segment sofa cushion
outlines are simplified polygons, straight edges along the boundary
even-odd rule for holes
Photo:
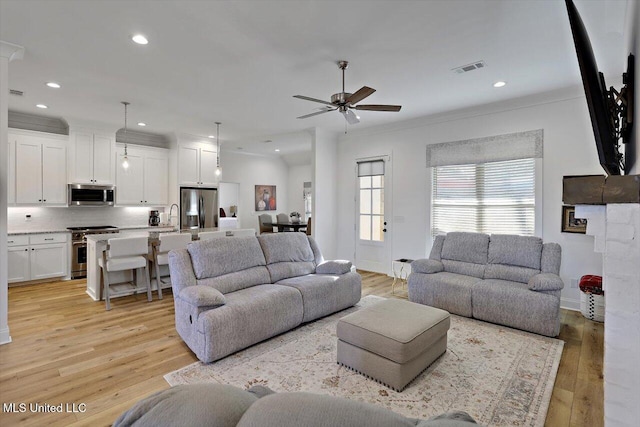
[[[540,271],[541,266],[542,244],[542,239],[532,236],[506,235],[495,234],[490,236],[488,262],[491,264],[499,264],[524,267]]]
[[[230,273],[219,276],[196,280],[197,284],[214,288],[225,294],[253,286],[271,283],[270,275],[266,266],[258,266],[239,271]]]
[[[202,335],[202,347],[194,349],[199,359],[206,363],[212,362],[244,348],[289,330],[300,324],[303,317],[303,304],[300,292],[290,287],[268,284],[237,290],[225,295],[226,304],[211,310],[201,313],[197,320],[198,333]]]
[[[529,281],[528,284],[529,289],[535,291],[559,291],[563,289],[564,285],[563,281],[558,275],[551,273],[542,273],[532,277]]]
[[[335,260],[331,261],[326,261],[316,266],[316,274],[335,274],[339,275],[341,274],[345,274],[351,271],[352,263],[346,260]]]
[[[267,265],[267,269],[270,275],[270,280],[272,283],[276,283],[281,280],[289,278],[293,278],[315,273],[315,264],[311,262],[296,261],[298,262],[280,262]]]
[[[444,267],[441,261],[430,259],[420,259],[412,262],[411,265],[411,271],[414,273],[424,273],[431,274],[440,272],[444,271]]]
[[[524,267],[498,264],[488,264],[485,269],[484,279],[496,279],[512,281],[523,283],[527,283],[534,276],[541,272],[538,270]]]
[[[505,325],[549,336],[557,336],[559,332],[559,297],[554,295],[529,290],[527,284],[516,282],[494,279],[480,281],[474,285],[472,290],[473,296],[473,317],[482,320]]]
[[[264,253],[266,264],[271,264],[281,262],[315,262],[315,257],[305,233],[293,232],[291,233],[272,233],[260,235],[258,239]]]
[[[441,255],[442,259],[478,264],[487,264],[489,241],[489,235],[481,233],[457,232],[451,232],[446,235],[443,243]]]
[[[410,301],[419,303],[442,309],[452,313],[468,317],[472,317],[472,289],[481,279],[475,277],[447,272],[439,272],[441,273],[429,274],[413,273],[409,276],[408,283],[408,295]]]
[[[443,259],[442,262],[445,271],[461,275],[470,276],[478,278],[483,278],[485,273],[485,264],[477,264],[466,262]]]
[[[361,292],[361,279],[360,274],[353,272],[340,275],[312,274],[301,276],[288,278],[277,282],[276,284],[297,289],[301,293],[304,312],[303,322],[308,322],[349,307],[355,304],[360,300]]]
[[[215,239],[195,242],[187,246],[187,250],[191,256],[194,271],[197,279],[202,279],[220,276],[226,274],[243,270],[253,267],[266,265],[265,258],[258,240],[254,237],[233,237],[235,238]]]
[[[195,285],[197,286],[184,287],[177,297],[188,303],[197,307],[213,307],[223,305],[225,304],[225,296],[213,287]]]

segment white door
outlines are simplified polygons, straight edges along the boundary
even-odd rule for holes
[[[168,157],[150,153],[146,155],[144,162],[144,191],[145,199],[148,204],[156,206],[168,204],[168,176],[169,172]]]
[[[15,149],[15,138],[11,135],[9,135],[8,152],[7,193],[7,203],[10,205],[15,204],[15,158],[16,154]]]
[[[42,203],[42,179],[41,142],[34,138],[22,137],[18,139],[16,146],[16,203],[21,204],[37,204]]]
[[[179,147],[178,162],[178,169],[179,183],[186,185],[197,185],[200,183],[199,174],[199,149],[197,148],[181,146]]]
[[[144,205],[144,174],[143,170],[144,166],[144,161],[143,156],[132,151],[134,150],[128,150],[128,155],[129,167],[125,170],[122,166],[122,162],[124,155],[124,151],[120,152],[117,157],[116,188],[116,203],[119,205]]]
[[[215,173],[217,165],[217,154],[215,148],[208,148],[204,147],[200,149],[200,183],[204,185],[213,185],[217,184],[218,179]]]
[[[93,183],[93,134],[85,132],[75,132],[75,140],[73,164],[74,175],[71,180],[73,183]]]
[[[65,276],[67,273],[67,262],[68,247],[66,243],[54,244],[31,246],[30,256],[31,280],[43,279],[45,278]]]
[[[391,211],[391,163],[386,156],[378,159],[359,161],[357,165],[356,188],[356,243],[355,264],[358,269],[386,274],[390,273],[391,259],[390,225]]]
[[[11,283],[31,280],[30,279],[29,266],[29,250],[28,246],[16,246],[8,248],[8,282]]]
[[[48,204],[67,204],[67,191],[66,148],[63,144],[57,143],[44,143],[42,146],[42,189],[43,203]]]
[[[111,137],[96,134],[94,135],[93,156],[93,182],[100,185],[113,184],[114,182],[113,172],[114,168],[113,162],[115,150],[115,143],[113,138]]]

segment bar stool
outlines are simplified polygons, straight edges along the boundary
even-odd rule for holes
[[[205,240],[209,240],[218,238],[222,238],[226,237],[226,231],[213,231],[211,232],[200,232],[198,235],[199,240],[203,241]]]
[[[148,237],[127,237],[123,238],[109,238],[107,247],[99,260],[99,264],[102,269],[101,291],[104,290],[106,305],[106,310],[111,310],[110,299],[110,291],[109,272],[133,270],[133,281],[123,283],[130,283],[137,289],[137,270],[144,269],[147,288],[148,301],[152,301],[152,296],[150,283],[149,272],[147,265],[148,247]]]
[[[156,281],[159,299],[162,299],[162,284],[165,283],[171,283],[170,278],[168,282],[166,282],[161,279],[160,266],[169,264],[169,251],[186,248],[192,239],[192,235],[189,233],[168,233],[159,235],[159,245],[153,245],[153,260],[155,269]]]

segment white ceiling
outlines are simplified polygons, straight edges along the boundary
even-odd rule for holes
[[[311,148],[303,130],[316,126],[343,132],[345,120],[336,112],[301,120],[295,119],[322,105],[292,98],[296,93],[328,100],[330,95],[340,91],[340,73],[335,62],[343,58],[351,62],[345,79],[348,93],[365,85],[378,89],[365,103],[403,104],[401,113],[360,112],[362,128],[500,101],[581,84],[564,2],[535,0],[329,1],[308,0],[288,1],[48,1],[1,0],[0,5],[0,39],[26,47],[24,59],[10,63],[10,88],[25,91],[23,99],[11,95],[8,106],[15,111],[43,114],[34,104],[43,103],[50,107],[44,114],[72,120],[90,120],[112,125],[123,124],[122,100],[131,101],[129,123],[147,122],[145,130],[157,133],[181,132],[203,136],[215,134],[215,121],[222,121],[220,133],[224,148],[269,153],[281,139],[288,141],[281,155],[297,151],[297,141]],[[627,1],[575,1],[589,32],[600,68],[608,78],[619,78],[626,61],[622,37]],[[450,69],[483,59],[487,68],[457,75]],[[150,39],[147,46],[134,45],[129,36],[140,31]],[[53,91],[43,84],[48,81],[60,82],[62,89]],[[491,85],[499,79],[509,82],[505,88],[495,89]]]

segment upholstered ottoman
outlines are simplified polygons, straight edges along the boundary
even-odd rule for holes
[[[450,317],[447,311],[403,300],[389,299],[344,317],[337,323],[337,362],[347,367],[374,379],[397,391],[401,391],[410,382],[447,350],[447,334],[450,324]]]

